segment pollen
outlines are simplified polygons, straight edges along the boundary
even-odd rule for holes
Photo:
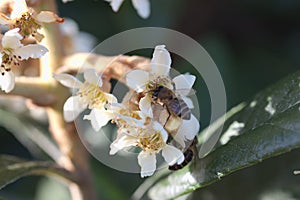
[[[37,30],[41,28],[41,25],[35,20],[30,12],[25,12],[27,13],[23,13],[21,17],[15,20],[15,22],[12,26],[12,28],[20,28],[19,34],[20,33],[23,37],[27,37],[31,36],[33,37],[39,42],[45,37],[37,31]]]
[[[6,72],[11,71],[11,66],[18,66],[20,65],[19,60],[19,58],[15,55],[4,53],[2,57],[2,62],[0,68],[1,68],[0,71],[3,76],[5,72],[6,70]]]
[[[149,132],[145,134],[149,136],[145,136],[140,138],[137,146],[141,147],[144,151],[153,152],[158,152],[161,148],[165,146],[165,142],[164,142],[160,132],[158,131],[156,131],[151,133]]]
[[[172,90],[174,89],[174,84],[170,78],[166,76],[159,76],[154,79],[150,81],[149,82],[146,87],[147,91],[151,91],[155,89],[159,86],[163,86],[168,88]]]
[[[89,105],[87,106],[91,109],[96,108],[103,108],[107,102],[107,99],[105,93],[103,92],[102,91],[99,86],[87,83],[84,83],[82,87],[78,92],[77,95],[78,95],[83,98],[83,101]]]

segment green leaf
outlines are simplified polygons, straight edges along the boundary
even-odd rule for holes
[[[0,189],[7,185],[8,184],[22,177],[30,175],[51,174],[59,176],[69,180],[74,180],[74,179],[70,174],[70,173],[63,169],[57,166],[55,163],[46,161],[33,161],[23,160],[23,159],[12,156],[6,155],[0,155]]]
[[[300,72],[297,72],[256,95],[252,100],[248,102],[244,108],[227,119],[224,125],[223,134],[230,128],[232,124],[237,123],[242,124],[243,128],[237,132],[238,136],[231,137],[228,143],[222,145],[218,144],[217,148],[211,153],[202,159],[198,159],[187,168],[178,171],[161,180],[149,190],[148,194],[151,199],[173,199],[208,185],[219,180],[223,177],[243,168],[251,166],[263,161],[265,159],[279,155],[300,147],[300,83]]]
[[[4,127],[15,136],[15,138],[21,142],[32,154],[38,157],[42,157],[42,153],[44,152],[54,160],[57,161],[61,159],[62,155],[59,149],[54,143],[47,135],[46,129],[44,128],[34,120],[23,114],[18,113],[14,113],[7,108],[0,108],[0,125]]]

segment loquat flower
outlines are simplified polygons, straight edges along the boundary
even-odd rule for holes
[[[149,17],[150,13],[150,5],[149,0],[132,0],[133,7],[135,8],[140,17],[144,18],[144,19]],[[124,0],[107,0],[105,1],[110,2],[110,4],[114,12],[118,12],[119,9]]]
[[[19,28],[15,28],[6,32],[1,38],[0,65],[1,63],[0,71],[1,75],[0,76],[0,88],[6,92],[10,92],[14,87],[15,78],[13,73],[11,70],[11,66],[18,66],[21,60],[26,60],[29,58],[41,58],[44,54],[48,52],[48,49],[42,45],[38,44],[30,44],[24,46],[20,41],[24,38],[19,32]]]
[[[140,127],[136,126],[124,128],[120,129],[120,131],[115,141],[111,144],[110,149],[110,154],[112,155],[116,153],[120,150],[127,147],[137,146],[142,150],[138,156],[138,163],[141,168],[141,177],[152,176],[156,169],[156,154],[162,151],[162,155],[168,165],[181,164],[184,160],[184,155],[180,150],[173,146],[167,144],[168,134],[164,129],[158,122],[154,121],[154,122],[144,127],[144,126]],[[130,132],[130,134],[127,133]]]
[[[186,74],[181,74],[171,79],[169,75],[170,70],[171,66],[171,58],[170,54],[166,49],[164,45],[156,46],[150,64],[150,72],[142,70],[133,70],[129,72],[126,76],[126,84],[138,93],[143,93],[144,95],[139,102],[139,109],[147,116],[151,118],[157,118],[157,116],[153,116],[153,105],[157,102],[153,100],[154,94],[158,87],[162,86],[168,88],[172,93],[172,97],[179,98],[183,100],[188,108],[189,109],[195,108],[194,107],[192,100],[187,96],[190,92],[195,81],[196,77],[192,75]],[[192,140],[197,134],[199,130],[199,122],[192,113],[190,119],[182,119],[182,124],[179,124],[179,130],[175,129],[178,133],[172,133],[173,138],[183,147],[185,146],[185,140]],[[156,111],[156,115],[160,115],[160,113]],[[185,131],[185,128],[189,128],[189,131]]]
[[[15,0],[14,3],[13,9],[10,15],[10,17],[7,17],[4,13],[0,13],[0,24],[3,25],[7,25],[11,28],[9,29],[20,28],[19,32],[23,37],[27,37],[32,36],[39,42],[43,39],[44,35],[38,32],[38,29],[42,28],[41,27],[41,23],[60,23],[64,22],[64,19],[59,17],[54,13],[50,11],[42,11],[38,13],[36,13],[34,9],[30,8],[28,8],[25,0]]]
[[[67,122],[71,122],[77,118],[79,114],[87,108],[91,110],[90,114],[84,116],[84,119],[90,120],[93,128],[97,131],[109,121],[112,118],[107,116],[108,117],[103,118],[103,113],[111,112],[106,109],[107,104],[117,103],[117,100],[115,96],[111,94],[102,91],[101,88],[103,84],[101,77],[97,75],[96,71],[93,69],[86,69],[83,73],[85,81],[83,83],[79,80],[72,76],[68,74],[54,74],[54,78],[66,87],[78,89],[76,95],[69,97],[66,101],[63,108],[64,114],[64,118]]]

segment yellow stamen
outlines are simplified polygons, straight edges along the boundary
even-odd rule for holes
[[[84,83],[82,87],[78,92],[77,95],[78,95],[83,98],[84,102],[88,104],[89,109],[98,108],[103,108],[107,102],[107,98],[105,93],[103,92],[102,91],[99,86],[87,83]]]

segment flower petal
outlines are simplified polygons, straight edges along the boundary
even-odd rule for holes
[[[127,147],[134,146],[137,144],[137,139],[134,137],[121,133],[122,134],[118,134],[118,136],[116,140],[110,145],[110,155],[114,155],[116,153],[120,150]]]
[[[64,118],[66,122],[70,122],[76,119],[79,114],[87,108],[87,104],[83,103],[81,99],[81,97],[77,96],[70,96],[66,101],[63,108],[64,114]]]
[[[70,88],[80,88],[82,85],[82,83],[77,79],[73,76],[69,74],[55,74],[54,72],[53,77],[54,78],[58,81],[63,85]]]
[[[145,124],[145,119],[141,118],[143,119],[137,119],[132,117],[119,114],[118,115],[117,114],[118,118],[122,119],[128,126],[136,128],[145,128],[144,122]],[[134,132],[129,132],[128,134],[132,135],[136,135],[136,133]]]
[[[105,92],[106,96],[107,102],[111,104],[114,104],[118,102],[117,98],[112,94],[106,93]]]
[[[158,45],[160,46],[156,46],[154,51],[152,59],[150,64],[152,68],[152,73],[159,75],[161,75],[168,76],[169,74],[171,63],[172,62],[171,60],[170,53],[165,49],[165,45]]]
[[[140,16],[145,19],[146,18],[148,18],[150,14],[150,5],[149,0],[132,0],[133,5],[134,7],[137,11],[139,15]]]
[[[102,80],[101,77],[97,74],[96,70],[92,69],[86,69],[84,72],[84,78],[87,82],[91,84],[98,85],[100,87],[101,87],[103,83],[102,84]]]
[[[182,147],[185,147],[185,141],[188,140],[193,140],[196,135],[198,134],[200,127],[199,121],[197,119],[194,115],[191,115],[191,118],[188,120],[182,120],[182,124],[175,136],[173,137],[175,141],[179,143]]]
[[[15,29],[10,30],[6,32],[2,38],[2,47],[5,49],[16,49],[24,45],[19,41],[23,38],[19,33],[18,34],[19,28],[15,28]]]
[[[176,92],[180,94],[181,95],[185,96],[189,94],[190,90],[192,87],[196,79],[197,78],[193,75],[186,74],[182,75],[183,74],[176,76],[173,80],[173,81],[175,84]]]
[[[13,89],[15,85],[15,77],[12,71],[8,71],[10,72],[4,72],[4,75],[0,74],[0,86],[1,88],[4,92],[8,93],[13,90]]]
[[[138,158],[138,162],[141,167],[141,175],[142,179],[144,177],[153,175],[156,169],[156,157],[155,153],[150,153],[142,151],[142,152],[139,153]]]
[[[149,81],[149,73],[145,71],[141,70],[131,70],[126,76],[126,81],[127,85],[133,89],[138,93],[144,91],[146,87],[146,85]]]
[[[168,138],[168,134],[165,130],[161,124],[156,121],[154,122],[153,123],[153,128],[155,131],[159,131],[161,134],[163,141],[166,142]]]
[[[46,54],[48,51],[48,50],[45,46],[38,44],[30,44],[16,49],[14,50],[14,54],[21,57],[21,60],[27,60],[29,58],[39,58]]]
[[[49,23],[55,23],[53,22],[59,23],[63,23],[64,21],[64,19],[59,17],[54,13],[50,11],[41,11],[40,13],[35,16],[35,17],[38,22]]]
[[[28,11],[28,8],[25,0],[17,0],[19,1],[15,1],[13,9],[11,13],[10,18],[13,19],[21,17],[22,14]]]
[[[83,119],[86,120],[90,120],[93,128],[96,131],[98,131],[110,121],[114,116],[115,115],[111,112],[104,109],[92,109],[89,115],[84,115]]]
[[[149,117],[152,118],[153,118],[153,114],[151,104],[151,99],[147,94],[146,96],[140,99],[139,103],[139,107],[141,111],[144,115]]]
[[[178,149],[173,146],[169,145],[166,145],[162,150],[162,155],[167,163],[169,164],[167,165],[174,165],[175,163],[180,164],[184,161],[184,156],[182,152]]]
[[[108,0],[106,1],[110,2],[110,6],[111,6],[113,11],[116,12],[118,11],[120,7],[124,0]]]
[[[64,3],[72,2],[74,0],[62,0],[63,4]]]

